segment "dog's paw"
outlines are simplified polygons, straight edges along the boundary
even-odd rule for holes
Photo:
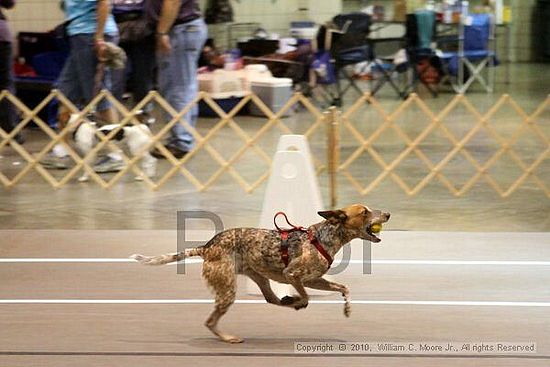
[[[308,304],[308,302],[304,302],[306,303],[300,303],[294,306],[295,310],[299,310],[302,309],[307,308]]]
[[[244,342],[244,340],[243,339],[236,336],[228,335],[222,337],[222,341],[232,344],[236,344]]]
[[[282,298],[280,303],[284,306],[289,306],[293,304],[296,300],[294,297],[288,296],[286,296]]]

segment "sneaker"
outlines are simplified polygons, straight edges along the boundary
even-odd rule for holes
[[[108,156],[104,156],[106,157],[101,158],[94,164],[93,168],[96,173],[100,173],[117,172],[122,170],[125,166],[124,161],[120,160],[116,160]]]
[[[23,145],[25,143],[25,139],[21,133],[20,133],[15,136],[15,140],[18,144]]]
[[[68,156],[64,156],[60,157],[50,152],[45,157],[40,160],[39,164],[43,166],[44,168],[49,169],[60,169],[58,170],[68,169],[71,165],[72,159]]]
[[[165,145],[165,147],[176,159],[180,159],[184,157],[188,152],[180,149],[176,147],[169,145]],[[161,159],[166,159],[166,158],[163,153],[156,148],[155,148],[151,151],[151,155],[156,158]]]
[[[13,140],[20,145],[23,145],[25,143],[25,139],[20,133],[14,136]],[[10,146],[10,142],[9,143],[8,141],[7,146]]]

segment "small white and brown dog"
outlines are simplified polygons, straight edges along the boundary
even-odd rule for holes
[[[99,141],[98,132],[106,135],[115,129],[119,128],[120,124],[109,124],[98,127],[96,123],[80,118],[78,114],[72,114],[67,124],[72,127],[74,141],[79,153],[86,157],[87,164],[93,164],[96,158],[94,154],[89,154],[93,148]],[[132,155],[142,152],[143,148],[151,143],[151,132],[149,128],[146,124],[140,124],[136,125],[125,125],[112,139],[118,142],[124,141],[129,150]],[[156,173],[156,165],[157,159],[152,156],[149,150],[145,150],[142,154],[141,163],[141,168],[144,174],[148,177],[154,177]],[[86,170],[78,180],[81,182],[85,182],[89,180],[89,176]],[[136,176],[135,180],[143,180],[142,176]]]

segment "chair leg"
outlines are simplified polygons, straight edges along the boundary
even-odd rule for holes
[[[333,106],[340,107],[342,106],[342,97],[343,97],[340,79],[341,68],[336,68],[336,73],[335,71],[336,77],[336,96],[334,96],[332,103]]]
[[[351,76],[344,70],[342,70],[342,74],[348,83],[346,87],[342,89],[341,94],[342,92],[342,99],[346,92],[351,88],[355,89],[359,95],[363,95],[363,92],[359,86],[357,84],[353,78],[353,76]]]
[[[481,74],[484,68],[488,67],[489,60],[490,59],[486,58],[476,65],[464,58],[464,64],[470,73],[469,78],[463,84],[460,89],[460,93],[465,93],[473,83],[476,79],[483,87],[487,92],[492,92],[492,88],[483,78]]]
[[[375,87],[371,90],[371,94],[374,96],[377,91],[386,83],[389,83],[392,88],[400,98],[403,98],[406,93],[397,86],[392,78],[393,74],[397,72],[395,65],[388,71],[381,65],[375,62],[373,63],[379,67],[382,74],[382,78],[378,82]]]

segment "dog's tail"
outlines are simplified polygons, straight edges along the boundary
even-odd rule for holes
[[[171,254],[167,254],[156,256],[151,256],[151,257],[138,254],[131,255],[130,258],[135,260],[142,264],[147,265],[162,265],[182,260],[188,257],[200,256],[201,252],[198,248],[189,248],[184,251],[176,253]]]

